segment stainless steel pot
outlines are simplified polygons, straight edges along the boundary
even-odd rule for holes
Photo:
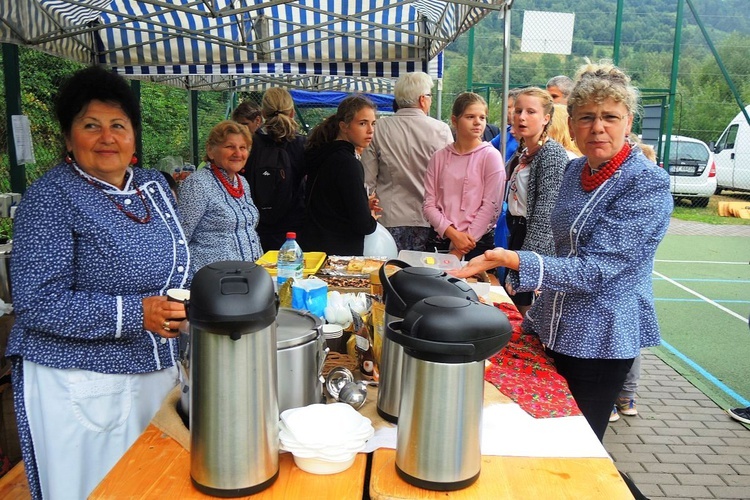
[[[278,392],[279,412],[289,409],[324,402],[322,371],[327,351],[321,329],[322,321],[311,312],[280,308],[276,319]]]
[[[285,308],[280,308],[276,320],[276,343],[278,398],[279,412],[292,408],[306,406],[310,404],[325,402],[323,388],[324,380],[322,376],[323,367],[328,350],[325,345],[325,339],[322,334],[322,321],[316,316],[306,311],[301,311]],[[186,423],[189,419],[190,397],[190,367],[191,351],[189,331],[181,331],[179,354],[179,364],[181,376],[181,389],[180,408],[181,416]]]

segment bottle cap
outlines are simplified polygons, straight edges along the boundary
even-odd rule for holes
[[[286,239],[296,239],[296,233],[294,232],[287,232],[286,235]]]

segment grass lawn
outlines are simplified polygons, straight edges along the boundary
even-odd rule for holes
[[[702,222],[712,224],[723,224],[750,225],[750,219],[742,219],[734,217],[722,217],[718,216],[717,208],[720,201],[737,202],[747,201],[750,206],[750,193],[744,193],[723,191],[721,195],[715,195],[711,197],[707,207],[695,207],[691,206],[690,202],[683,200],[676,202],[672,216],[678,219],[690,221]]]

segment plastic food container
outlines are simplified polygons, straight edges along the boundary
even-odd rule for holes
[[[302,470],[309,473],[321,475],[334,474],[345,471],[353,465],[356,457],[356,453],[352,453],[350,458],[348,458],[342,461],[332,461],[319,458],[304,458],[297,455],[293,455],[295,464]]]
[[[306,277],[316,274],[323,265],[326,259],[326,254],[323,252],[303,252],[303,257],[304,261],[303,268],[303,276]],[[256,264],[260,265],[266,269],[272,277],[277,275],[278,250],[266,252],[261,258],[256,261]]]
[[[449,253],[427,252],[422,252],[406,250],[401,250],[398,255],[398,259],[403,261],[412,266],[433,268],[445,271],[462,268],[462,264],[455,255]]]

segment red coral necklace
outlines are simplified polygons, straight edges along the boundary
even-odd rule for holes
[[[237,187],[233,186],[229,180],[224,176],[220,170],[216,165],[212,163],[211,165],[211,169],[216,178],[217,178],[231,196],[235,198],[241,198],[244,194],[244,188],[241,180],[237,178]],[[236,173],[235,177],[237,177]]]
[[[89,184],[103,193],[107,199],[109,199],[116,207],[116,208],[130,219],[139,224],[145,224],[151,221],[151,213],[148,205],[145,200],[144,196],[136,182],[133,175],[132,184],[146,212],[145,217],[138,217],[133,213],[128,211],[116,200],[100,186],[87,176],[83,175],[74,165],[73,170],[83,179]]]
[[[622,149],[609,161],[604,164],[599,170],[594,173],[591,168],[587,160],[581,172],[581,181],[582,187],[585,192],[591,192],[597,188],[613,175],[622,164],[629,154],[631,149],[629,144],[625,143]]]

